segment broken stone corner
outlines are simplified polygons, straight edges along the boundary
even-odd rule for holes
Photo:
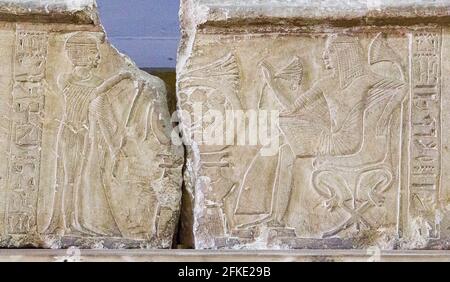
[[[449,1],[309,1],[257,0],[251,1],[221,0],[183,0],[181,7],[182,36],[178,65],[178,104],[183,113],[181,128],[189,142],[185,182],[188,192],[183,196],[192,204],[183,211],[192,223],[184,232],[192,235],[191,241],[199,249],[360,249],[377,248],[381,250],[446,249],[450,235],[448,225],[449,209],[448,140],[448,79],[445,74],[450,68],[446,55],[450,52]],[[223,137],[216,129],[223,129]]]
[[[0,35],[2,39],[0,46],[2,97],[0,104],[0,111],[5,118],[0,121],[4,130],[0,136],[0,152],[8,158],[0,166],[0,246],[6,248],[64,248],[73,247],[95,249],[171,248],[179,219],[181,195],[183,156],[182,148],[171,143],[170,137],[172,126],[167,103],[166,88],[162,80],[139,70],[129,58],[119,53],[106,39],[105,33],[99,21],[95,1],[1,1],[0,6]]]

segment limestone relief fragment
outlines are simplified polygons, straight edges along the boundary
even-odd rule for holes
[[[240,1],[209,1],[183,0],[181,16],[183,35],[178,64],[178,94],[181,125],[189,150],[185,177],[186,187],[184,217],[191,219],[191,225],[184,224],[182,234],[192,234],[186,241],[201,249],[231,248],[266,249],[352,249],[376,247],[382,249],[442,249],[449,245],[449,189],[448,118],[450,110],[447,97],[450,93],[448,77],[450,44],[448,26],[441,20],[450,16],[440,8],[450,3],[417,3],[425,13],[394,3],[375,9],[369,5],[338,5],[331,20],[311,11],[316,9],[331,13],[324,4],[301,1],[252,1],[244,3]],[[395,13],[401,14],[403,20],[397,19]]]
[[[183,157],[182,149],[172,145],[170,138],[172,126],[166,100],[166,91],[163,81],[140,70],[126,57],[120,54],[108,43],[104,32],[96,17],[96,8],[93,0],[75,8],[71,0],[40,8],[41,2],[23,4],[9,3],[13,8],[8,10],[18,22],[1,22],[0,32],[1,88],[1,118],[0,150],[5,157],[0,167],[0,247],[28,247],[61,248],[72,246],[87,248],[171,248],[180,210]],[[20,12],[28,6],[34,11],[32,17]],[[58,20],[53,23],[47,19],[49,13]]]

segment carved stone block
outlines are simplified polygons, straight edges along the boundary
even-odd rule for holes
[[[178,93],[181,127],[189,149],[185,178],[186,188],[183,231],[185,240],[200,249],[217,248],[284,249],[354,249],[376,247],[382,249],[447,249],[450,242],[450,129],[450,48],[450,1],[344,1],[264,0],[255,1],[219,0],[183,0],[181,14],[183,33],[178,65]]]
[[[0,247],[30,247],[61,248],[71,246],[87,248],[170,248],[178,220],[180,206],[183,157],[182,149],[171,145],[170,139],[171,125],[166,99],[166,90],[162,81],[140,70],[126,57],[118,53],[107,41],[102,27],[98,22],[94,1],[1,1],[0,6],[0,98],[0,154],[4,156],[0,166]]]

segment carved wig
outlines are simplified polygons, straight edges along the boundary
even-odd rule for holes
[[[91,61],[91,54],[97,55],[99,52],[98,44],[97,40],[93,37],[82,33],[77,33],[71,37],[67,40],[66,45],[67,54],[69,58],[75,66],[88,66],[92,63]]]
[[[353,81],[367,73],[366,61],[364,55],[363,49],[358,41],[358,38],[345,36],[333,36],[328,40],[327,44],[327,48],[335,54],[335,63],[338,70],[341,90],[347,88]]]

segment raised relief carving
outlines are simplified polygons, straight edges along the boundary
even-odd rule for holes
[[[131,72],[121,72],[107,79],[97,77],[95,71],[101,59],[97,39],[78,32],[69,38],[64,46],[73,67],[72,72],[60,78],[60,90],[64,98],[64,114],[57,137],[58,162],[52,218],[45,233],[51,234],[92,236],[107,237],[122,237],[132,239],[151,239],[157,235],[158,226],[158,219],[165,208],[173,209],[177,204],[177,196],[172,202],[164,203],[164,196],[169,199],[170,195],[160,195],[161,192],[177,193],[162,185],[171,185],[163,182],[168,169],[175,168],[181,164],[165,163],[170,153],[165,147],[169,146],[168,134],[157,125],[162,116],[168,120],[168,114],[156,108],[157,102],[157,93],[144,80],[140,80]],[[128,98],[132,103],[117,106],[123,94],[117,87],[126,80],[136,80],[137,87]],[[121,198],[125,196],[127,192],[130,206],[122,207]],[[151,152],[159,146],[163,149],[159,152]]]
[[[292,188],[292,172],[295,159],[292,149],[285,141],[280,147],[277,155],[270,157],[264,156],[261,151],[254,157],[248,169],[243,176],[243,180],[240,184],[237,201],[234,211],[234,219],[235,229],[233,234],[240,237],[251,236],[256,232],[248,230],[263,223],[274,230],[283,231],[290,236],[295,236],[294,230],[287,228],[283,220],[287,210]],[[273,66],[267,62],[263,61],[260,66],[264,79],[258,105],[258,110],[277,110],[281,111],[287,109],[291,103],[287,94],[282,92],[281,87],[286,81],[285,89],[294,92],[298,91],[303,79],[303,65],[299,57],[293,57],[286,66],[283,66],[279,71],[275,71]],[[261,171],[271,172],[265,176],[261,176]],[[260,195],[264,195],[262,202]],[[278,135],[273,137],[275,139],[279,138]],[[273,95],[275,93],[280,95]]]
[[[45,94],[48,90],[45,81],[45,73],[47,61],[48,36],[46,32],[18,30],[16,34],[13,83],[12,100],[10,143],[8,184],[9,190],[7,197],[7,233],[12,234],[25,234],[37,232],[37,208],[41,157],[40,150],[42,139],[42,115],[44,114]]]
[[[411,111],[410,164],[409,182],[410,208],[410,216],[424,223],[417,228],[424,228],[423,236],[430,238],[439,238],[440,234],[439,224],[441,168],[441,73],[441,49],[442,39],[441,30],[433,32],[417,32],[413,34],[412,51],[412,72]]]
[[[60,78],[60,87],[64,100],[64,115],[60,124],[57,140],[57,150],[58,158],[56,182],[56,190],[52,219],[46,232],[51,234],[58,233],[62,234],[76,232],[96,236],[111,236],[120,234],[118,230],[108,202],[110,200],[103,185],[113,172],[107,171],[95,171],[104,169],[106,163],[112,162],[117,156],[123,137],[120,131],[120,123],[115,116],[110,104],[110,97],[106,96],[109,91],[125,79],[131,78],[131,74],[120,74],[105,81],[95,75],[94,70],[98,66],[100,58],[97,39],[80,33],[70,37],[66,43],[66,52],[73,66],[73,72]],[[93,207],[99,208],[99,213],[85,212]],[[93,202],[83,202],[86,198]],[[88,197],[82,194],[92,194]]]
[[[220,119],[230,112],[242,110],[242,104],[238,95],[240,88],[240,72],[238,63],[234,54],[229,53],[213,62],[206,64],[184,74],[179,81],[183,91],[179,93],[180,107],[185,118],[184,124],[190,124],[183,132],[198,144],[202,161],[200,166],[207,177],[205,185],[210,186],[210,191],[202,201],[197,200],[196,207],[206,209],[204,221],[207,225],[199,224],[199,228],[205,228],[204,232],[210,232],[212,237],[224,237],[229,231],[229,222],[224,211],[224,200],[236,186],[238,182],[235,165],[238,156],[234,146],[236,138],[234,131],[230,137],[223,134],[222,143],[214,144],[209,144],[208,139],[204,137],[203,132],[206,132],[205,136],[212,136],[216,129],[223,133],[225,129],[225,122]],[[225,138],[232,141],[226,143]]]
[[[357,97],[349,112],[344,112],[344,117],[340,119],[338,113],[343,111],[338,103],[336,114],[331,114],[331,132],[325,133],[326,138],[324,150],[319,148],[318,152],[326,152],[325,148],[330,148],[323,156],[319,156],[315,161],[312,182],[315,189],[325,200],[324,204],[331,212],[336,208],[342,208],[349,214],[350,218],[335,228],[324,233],[323,237],[333,236],[354,225],[359,232],[362,226],[371,230],[374,226],[364,218],[364,213],[372,207],[378,207],[383,205],[385,200],[384,192],[391,187],[397,165],[393,163],[391,145],[396,141],[391,139],[391,131],[399,130],[391,126],[394,112],[400,107],[406,95],[407,87],[407,82],[383,77],[372,73],[367,65],[364,65],[365,59],[361,55],[359,43],[351,39],[337,40],[331,42],[329,48],[336,50],[327,52],[337,55],[332,61],[338,62],[339,73],[344,72],[344,78],[339,74],[341,85],[340,92],[328,94],[335,95],[350,93]],[[377,58],[368,62],[376,63],[382,61],[389,61],[399,66],[399,72],[403,69],[400,62],[394,52],[387,43],[378,43],[383,40],[379,34],[372,43],[370,58]],[[365,69],[346,76],[351,72],[345,69],[346,63],[337,60],[341,56],[349,61],[357,61],[358,68]],[[327,90],[322,90],[329,107],[333,109],[333,98],[328,98]],[[350,53],[359,58],[348,57]],[[352,144],[350,148],[342,144]],[[319,146],[325,143],[320,139]],[[351,68],[352,64],[347,62],[347,66]],[[344,82],[348,79],[355,81],[349,82]],[[401,78],[406,76],[401,72]]]
[[[225,6],[217,0],[204,1],[186,0],[181,4],[182,32],[178,66],[178,93],[180,97],[197,86],[196,91],[211,86],[211,91],[232,99],[239,98],[245,118],[236,122],[247,125],[244,130],[236,132],[235,142],[226,143],[232,162],[232,176],[222,190],[217,189],[216,173],[202,166],[212,157],[206,153],[213,147],[196,142],[188,145],[185,180],[189,197],[194,206],[184,205],[191,215],[180,227],[194,239],[188,241],[200,249],[367,249],[387,250],[448,249],[450,235],[449,144],[449,65],[446,55],[450,51],[448,26],[434,16],[449,9],[426,4],[384,5],[383,9],[365,5],[338,5],[332,10],[320,1],[262,1],[257,5],[231,0]],[[220,216],[215,216],[207,204],[220,203]],[[202,134],[209,124],[198,123],[194,128]],[[209,97],[193,94],[200,103],[207,103]],[[210,200],[219,190],[224,191],[219,201]],[[186,116],[195,114],[195,108],[185,106]],[[193,128],[189,123],[181,122],[183,131]],[[231,65],[237,65],[237,72],[226,73]],[[221,106],[213,106],[212,114],[220,112]],[[273,112],[275,118],[267,120]]]
[[[277,96],[279,101],[287,101],[282,106],[285,110],[281,115],[281,128],[285,140],[280,149],[275,174],[268,176],[272,182],[261,185],[251,173],[252,168],[261,172],[262,166],[253,162],[244,178],[236,211],[237,216],[248,216],[255,215],[260,218],[254,221],[253,225],[266,221],[269,226],[287,227],[283,220],[287,211],[292,190],[295,158],[312,158],[313,168],[311,183],[315,190],[324,200],[325,207],[331,212],[339,208],[348,213],[348,219],[329,231],[323,233],[323,237],[331,237],[354,225],[359,232],[362,226],[369,229],[373,227],[364,217],[364,213],[373,206],[381,206],[384,202],[383,192],[390,188],[393,179],[394,167],[392,163],[390,147],[390,126],[393,112],[399,108],[406,95],[407,85],[405,81],[389,79],[373,73],[357,38],[345,36],[333,36],[328,39],[323,58],[326,67],[333,73],[316,82],[311,89],[299,95],[293,106],[288,102],[286,93],[281,93],[276,83],[276,77],[267,66],[262,66],[265,79],[268,86]],[[394,52],[379,34],[372,43],[370,54],[372,63],[395,60]],[[250,210],[249,200],[258,196],[244,196],[253,187],[269,186],[274,190],[264,194],[271,199],[261,202],[266,208]],[[400,61],[391,62],[400,65],[399,71],[403,71]],[[248,227],[248,223],[237,227]],[[302,68],[295,67],[300,72]]]
[[[0,239],[0,246],[13,247],[33,246],[58,248],[67,246],[117,248],[171,248],[180,210],[182,171],[182,150],[171,143],[170,136],[172,129],[166,99],[165,87],[162,81],[139,70],[124,61],[104,40],[104,34],[100,32],[67,32],[35,31],[18,29],[15,38],[13,85],[11,93],[11,123],[10,128],[7,191],[4,233]]]
[[[201,34],[195,47],[204,51],[190,58],[178,81],[181,106],[192,121],[195,110],[189,98],[208,105],[211,96],[203,95],[207,90],[233,100],[239,97],[241,107],[233,108],[248,111],[278,111],[279,124],[271,140],[280,143],[273,155],[265,155],[261,145],[236,143],[221,147],[228,152],[233,165],[214,159],[221,168],[231,168],[225,175],[211,170],[206,165],[217,155],[211,146],[195,143],[194,152],[188,156],[187,173],[191,178],[190,194],[195,201],[193,234],[197,248],[321,248],[325,246],[336,248],[356,248],[373,244],[391,248],[413,236],[407,226],[410,222],[417,227],[415,232],[428,240],[439,237],[439,204],[441,128],[440,123],[440,48],[442,41],[439,32],[405,32],[400,35],[377,31],[358,34],[340,33],[326,34],[323,39],[311,38],[302,35],[282,37],[285,49],[275,51],[272,44],[277,44],[271,36],[220,35],[224,47],[234,51],[211,61],[216,34]],[[203,121],[185,129],[203,130],[210,125]],[[223,105],[230,104],[225,98],[210,109],[224,111]],[[220,212],[211,212],[211,206],[220,206]],[[251,127],[237,134],[250,135]],[[214,76],[221,72],[220,79]]]

